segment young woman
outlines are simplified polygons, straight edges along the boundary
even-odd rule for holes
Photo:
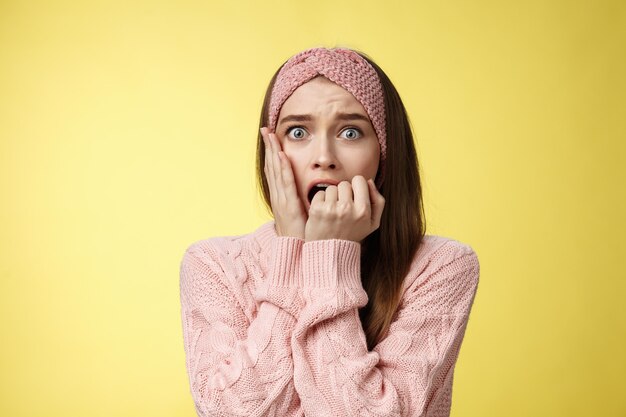
[[[262,194],[275,220],[244,236],[216,238],[196,242],[187,249],[181,264],[181,304],[187,367],[192,395],[199,416],[449,416],[454,369],[478,283],[480,265],[472,248],[449,238],[426,235],[417,160],[410,124],[401,99],[385,73],[365,55],[348,49],[311,48],[290,58],[274,76],[268,88],[261,115],[257,165]]]

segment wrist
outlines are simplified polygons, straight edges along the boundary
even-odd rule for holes
[[[304,240],[305,236],[304,232],[299,230],[300,229],[287,228],[281,227],[276,221],[275,224],[276,234],[280,237],[284,237],[297,238],[303,240]]]

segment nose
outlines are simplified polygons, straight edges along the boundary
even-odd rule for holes
[[[327,136],[324,135],[316,137],[317,140],[312,141],[313,151],[313,156],[311,162],[312,169],[331,169],[333,170],[338,168],[339,162],[335,150],[335,145],[333,140]]]

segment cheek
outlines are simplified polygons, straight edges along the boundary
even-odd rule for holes
[[[376,160],[375,163],[373,162],[364,166],[362,171],[366,179],[375,179],[376,175],[378,171],[378,160]]]
[[[354,175],[360,174],[367,178],[371,178],[374,179],[378,171],[379,161],[380,156],[378,146],[374,149],[364,149],[360,152],[356,158],[350,158],[353,162],[352,168],[354,172]]]

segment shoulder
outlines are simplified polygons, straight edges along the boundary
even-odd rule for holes
[[[214,268],[216,263],[221,263],[225,257],[238,254],[241,250],[242,245],[241,241],[244,237],[232,236],[227,236],[223,237],[214,237],[196,241],[189,245],[185,251],[181,262],[181,266],[192,263],[200,263]]]
[[[180,265],[180,278],[181,294],[183,289],[193,293],[194,298],[204,297],[209,291],[209,287],[214,287],[217,285],[225,286],[228,280],[227,273],[231,268],[227,268],[230,263],[228,259],[240,249],[236,237],[216,237],[199,240],[194,242],[188,246],[183,255]]]
[[[273,223],[266,223],[253,232],[248,234],[216,237],[208,238],[196,241],[189,245],[184,253],[182,263],[192,260],[197,260],[207,262],[218,262],[226,258],[237,258],[242,256],[246,258],[252,255],[262,252],[264,240],[269,235],[273,229]]]
[[[441,303],[450,304],[456,298],[473,300],[478,284],[480,272],[480,264],[475,250],[469,245],[447,237],[431,235],[425,235],[415,255],[408,274],[405,279],[404,286],[403,300],[418,298],[424,301],[431,301],[435,304]]]
[[[453,264],[458,267],[469,267],[478,266],[478,256],[472,247],[465,243],[447,237],[431,235],[425,235],[415,255],[410,269],[420,275],[424,273],[432,272],[446,265]]]
[[[183,270],[202,270],[204,275],[214,273],[221,276],[225,274],[227,278],[242,281],[247,278],[247,272],[251,270],[258,270],[257,266],[262,262],[263,255],[274,230],[273,222],[263,225],[253,232],[248,234],[208,238],[196,241],[189,245],[184,252],[180,265],[181,271],[181,280]]]
[[[423,239],[414,257],[412,268],[416,268],[422,272],[431,271],[442,267],[449,264],[453,264],[458,267],[469,266],[478,266],[478,257],[474,249],[468,244],[447,237],[431,235],[426,235]]]
[[[185,305],[205,306],[211,304],[218,304],[225,308],[231,305],[239,305],[247,311],[253,309],[253,302],[251,298],[251,293],[256,281],[261,274],[259,262],[260,249],[254,233],[244,235],[216,237],[199,240],[192,243],[186,248],[180,263],[180,294]]]

